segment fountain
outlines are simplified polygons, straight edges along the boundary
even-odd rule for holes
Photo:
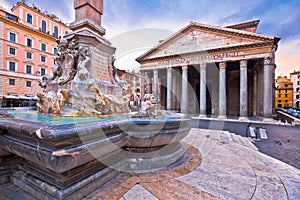
[[[84,46],[74,39],[77,34],[72,34],[69,39],[61,38],[58,44],[58,56],[55,58],[56,62],[52,76],[46,75],[42,77],[38,80],[41,87],[45,88],[42,93],[36,95],[40,98],[40,103],[37,104],[38,109],[41,113],[65,117],[100,116],[111,114],[121,114],[129,112],[129,104],[130,94],[126,94],[129,88],[127,82],[118,79],[117,74],[114,74],[113,78],[116,85],[111,85],[112,91],[108,92],[104,92],[102,88],[106,86],[102,83],[97,82],[93,76],[91,61],[92,52],[88,46]]]
[[[40,86],[44,88],[42,93],[38,94],[40,101],[37,106],[39,114],[24,114],[20,119],[18,114],[13,114],[14,120],[10,113],[0,113],[0,184],[10,182],[39,199],[81,199],[110,180],[120,172],[137,173],[144,173],[164,169],[177,163],[182,163],[188,150],[188,146],[179,141],[190,132],[190,121],[182,115],[158,116],[157,105],[151,104],[152,96],[148,95],[139,112],[134,115],[129,114],[129,107],[130,95],[127,83],[119,79],[114,71],[113,58],[114,49],[107,40],[103,38],[105,31],[101,26],[101,18],[103,7],[103,2],[98,0],[75,0],[76,20],[71,26],[73,33],[61,38],[58,44],[59,50],[52,76],[45,75],[39,80]],[[34,119],[28,116],[36,116]]]

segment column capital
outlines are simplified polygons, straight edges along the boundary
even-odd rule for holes
[[[219,63],[219,68],[222,69],[226,69],[227,64],[225,63],[227,62],[223,62]]]
[[[264,65],[273,65],[274,63],[273,57],[269,56],[268,56],[264,58]]]
[[[187,72],[188,68],[188,66],[182,66],[182,72]]]
[[[248,60],[242,59],[244,60],[240,60],[240,68],[247,68]]]
[[[153,69],[153,73],[156,74],[158,74],[158,69]]]
[[[172,71],[172,67],[167,67],[167,71],[170,72]]]

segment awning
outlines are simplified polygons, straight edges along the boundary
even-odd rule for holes
[[[9,99],[19,99],[19,97],[14,95],[5,95],[4,98]]]
[[[32,100],[38,100],[40,99],[36,96],[32,97]]]
[[[31,97],[23,96],[19,96],[19,99],[26,100],[31,100],[32,98]]]

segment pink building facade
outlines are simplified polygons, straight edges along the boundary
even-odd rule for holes
[[[38,99],[34,96],[42,89],[38,85],[36,79],[40,76],[47,74],[51,74],[54,63],[54,58],[57,51],[57,40],[64,35],[70,32],[69,27],[65,24],[58,20],[56,16],[49,14],[42,13],[38,8],[31,7],[19,1],[12,9],[12,12],[0,11],[0,49],[4,49],[0,53],[0,91],[1,107],[7,107],[26,106],[30,101]]]

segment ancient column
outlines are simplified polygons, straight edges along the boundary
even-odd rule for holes
[[[227,99],[226,94],[226,62],[223,62],[219,63],[219,118],[226,118],[226,106],[227,104],[226,97]]]
[[[172,73],[172,69],[173,68],[169,67],[167,69],[167,110],[171,110],[172,108],[172,78],[173,80]]]
[[[178,111],[181,107],[181,102],[182,92],[181,94],[182,90],[182,78],[183,77],[179,76],[178,75],[177,80],[179,84],[177,88],[176,86],[177,103],[176,101],[176,105]]]
[[[145,94],[152,94],[152,80],[151,82],[152,78],[150,77],[149,76],[149,72],[145,72]]]
[[[206,63],[201,63],[200,66],[200,113],[199,117],[206,117]]]
[[[141,71],[141,92],[140,90],[141,95],[140,99],[143,101],[144,101],[145,91],[145,71]]]
[[[172,97],[172,109],[177,110],[177,101],[178,95],[177,90],[179,86],[178,87],[177,79],[176,75],[177,71],[173,69],[174,71],[174,75],[171,76],[173,76],[172,85],[173,96]]]
[[[274,62],[272,57],[265,57],[264,60],[264,86],[263,105],[263,116],[266,118],[271,118],[272,116],[272,95],[273,75]]]
[[[257,116],[257,73],[254,69],[253,76],[253,116]]]
[[[248,103],[248,97],[247,74],[247,60],[241,60],[240,63],[240,119],[244,119],[247,117],[248,113],[248,107],[247,109]]]
[[[158,71],[159,70],[155,69],[153,71],[154,87],[154,96],[156,100],[156,103],[158,103]]]
[[[188,111],[188,68],[187,66],[183,66],[182,69],[182,88],[181,105],[181,113],[187,113]]]

